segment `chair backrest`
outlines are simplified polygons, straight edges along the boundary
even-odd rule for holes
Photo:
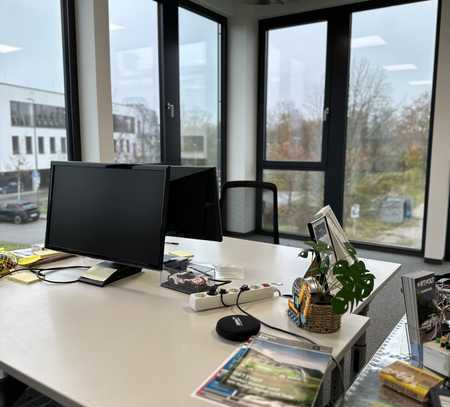
[[[272,213],[273,226],[272,230],[273,240],[275,244],[279,244],[278,212],[278,194],[276,185],[272,183],[260,181],[230,181],[223,184],[221,191],[221,195],[220,202],[221,209],[222,223],[224,231],[226,230],[225,208],[226,200],[226,194],[227,190],[234,188],[252,188],[257,191],[261,191],[267,190],[272,191],[273,199],[273,215]]]

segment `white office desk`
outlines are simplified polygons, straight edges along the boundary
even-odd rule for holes
[[[64,405],[105,406],[201,406],[205,403],[190,397],[191,392],[236,348],[235,344],[220,339],[215,332],[216,321],[222,316],[237,311],[229,308],[196,313],[188,308],[186,295],[159,287],[159,274],[149,271],[103,288],[83,284],[53,285],[42,283],[26,286],[0,279],[0,368]],[[226,238],[223,244],[183,240],[179,247],[195,251],[197,260],[223,264],[236,264],[244,266],[249,280],[288,281],[304,272],[306,263],[296,257],[297,249]],[[343,318],[341,331],[324,336],[300,331],[313,340],[333,347],[334,356],[340,360],[367,328],[368,318],[347,313]],[[282,298],[244,305],[250,312],[272,324],[297,331],[286,315],[286,301]],[[89,259],[71,259],[61,263],[90,263]]]

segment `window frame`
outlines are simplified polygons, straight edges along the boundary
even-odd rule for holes
[[[220,106],[218,110],[219,125],[218,130],[218,142],[220,146],[218,169],[220,170],[221,178],[221,184],[225,183],[227,179],[227,104],[228,66],[227,51],[228,43],[227,39],[228,33],[228,21],[226,17],[189,0],[179,0],[179,7],[183,8],[217,23],[220,27],[219,36],[219,54],[218,73],[219,79],[218,102]],[[180,144],[181,142],[181,131],[180,133]]]
[[[81,161],[82,157],[80,125],[78,75],[76,31],[75,0],[60,0],[61,14],[62,42],[64,78],[65,112],[66,148],[68,161]]]
[[[350,56],[351,22],[352,13],[408,4],[423,2],[428,0],[370,0],[363,2],[263,19],[259,21],[258,46],[258,80],[257,113],[257,180],[262,181],[264,170],[325,171],[324,203],[332,206],[338,219],[342,224],[343,218],[346,144],[347,134],[347,113],[350,71]],[[321,162],[284,161],[270,161],[265,159],[266,137],[266,123],[268,32],[273,29],[291,27],[321,21],[328,21],[327,58],[324,103],[331,111],[325,122],[322,137],[327,139]],[[352,241],[357,247],[397,253],[402,253],[423,256],[426,238],[430,174],[436,87],[442,0],[438,0],[437,8],[433,76],[431,95],[427,158],[427,165],[425,177],[425,185],[424,214],[422,227],[421,248],[417,249],[366,242]],[[256,206],[255,217],[256,233],[267,235],[271,234],[262,228],[262,195],[256,196]],[[309,236],[286,233],[280,233],[281,237],[299,240],[309,239]]]

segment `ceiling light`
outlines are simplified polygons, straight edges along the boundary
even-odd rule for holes
[[[120,31],[125,30],[125,26],[120,25],[118,24],[110,23],[109,25],[109,29],[111,32],[116,31]]]
[[[21,48],[19,47],[12,46],[4,44],[0,44],[0,54],[4,54],[12,52],[15,52],[21,50]]]
[[[409,85],[416,86],[421,86],[428,85],[428,86],[432,84],[432,81],[430,80],[418,80],[414,81],[408,81]]]
[[[379,46],[386,45],[386,41],[381,37],[377,35],[374,35],[370,36],[356,37],[351,39],[351,48],[359,48],[374,47]]]
[[[396,64],[392,65],[384,65],[383,68],[384,69],[388,71],[400,71],[413,70],[417,70],[417,66],[413,64]]]

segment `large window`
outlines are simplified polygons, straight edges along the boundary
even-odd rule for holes
[[[223,27],[222,23],[193,11],[180,7],[179,14],[180,91],[181,152],[181,163],[188,165],[207,165],[220,167],[221,161],[221,79],[221,38]]]
[[[344,224],[347,234],[354,240],[420,249],[422,245],[422,236],[425,205],[427,164],[430,124],[430,116],[436,28],[437,0],[352,13],[352,39],[347,134],[346,169],[344,204]]]
[[[110,59],[111,63],[111,78],[113,109],[113,137],[112,142],[115,146],[115,159],[119,162],[138,162],[157,163],[161,161],[160,114],[160,91],[158,37],[158,2],[151,0],[109,0]],[[118,145],[132,145],[133,148],[117,148]]]
[[[32,2],[25,0],[5,0],[0,2],[0,191],[0,247],[10,249],[30,244],[43,242],[44,237],[50,163],[52,159],[61,160],[68,159],[66,151],[50,155],[50,150],[43,147],[48,140],[75,135],[66,134],[66,115],[65,106],[66,96],[64,82],[65,63],[63,56],[63,44],[67,38],[63,38],[62,34],[73,15],[69,12],[61,13],[61,4],[70,8],[68,4],[59,0],[43,0]],[[10,203],[21,204],[31,202],[39,207],[41,218],[30,223],[23,210],[19,217],[11,217],[3,209]],[[76,51],[72,48],[65,55]],[[9,222],[15,219],[16,224]]]
[[[305,234],[307,222],[315,212],[323,206],[324,192],[324,172],[309,171],[309,162],[317,163],[319,167],[322,160],[324,100],[327,42],[327,22],[318,22],[304,25],[271,30],[268,34],[267,85],[264,162],[263,179],[276,184],[279,191],[279,225],[281,232],[299,234]],[[263,212],[263,228],[267,228],[271,222]],[[293,47],[292,42],[300,46]]]
[[[307,236],[306,224],[321,205],[330,204],[352,240],[368,244],[391,246],[414,250],[422,250],[430,136],[430,124],[438,0],[396,3],[390,6],[378,7],[376,2],[369,2],[292,16],[260,21],[263,45],[259,48],[267,51],[260,60],[262,64],[259,84],[262,88],[259,113],[260,128],[258,141],[259,157],[258,178],[276,183],[279,190],[279,215],[280,231],[292,235]],[[263,205],[259,204],[257,229],[264,232],[270,225]]]

